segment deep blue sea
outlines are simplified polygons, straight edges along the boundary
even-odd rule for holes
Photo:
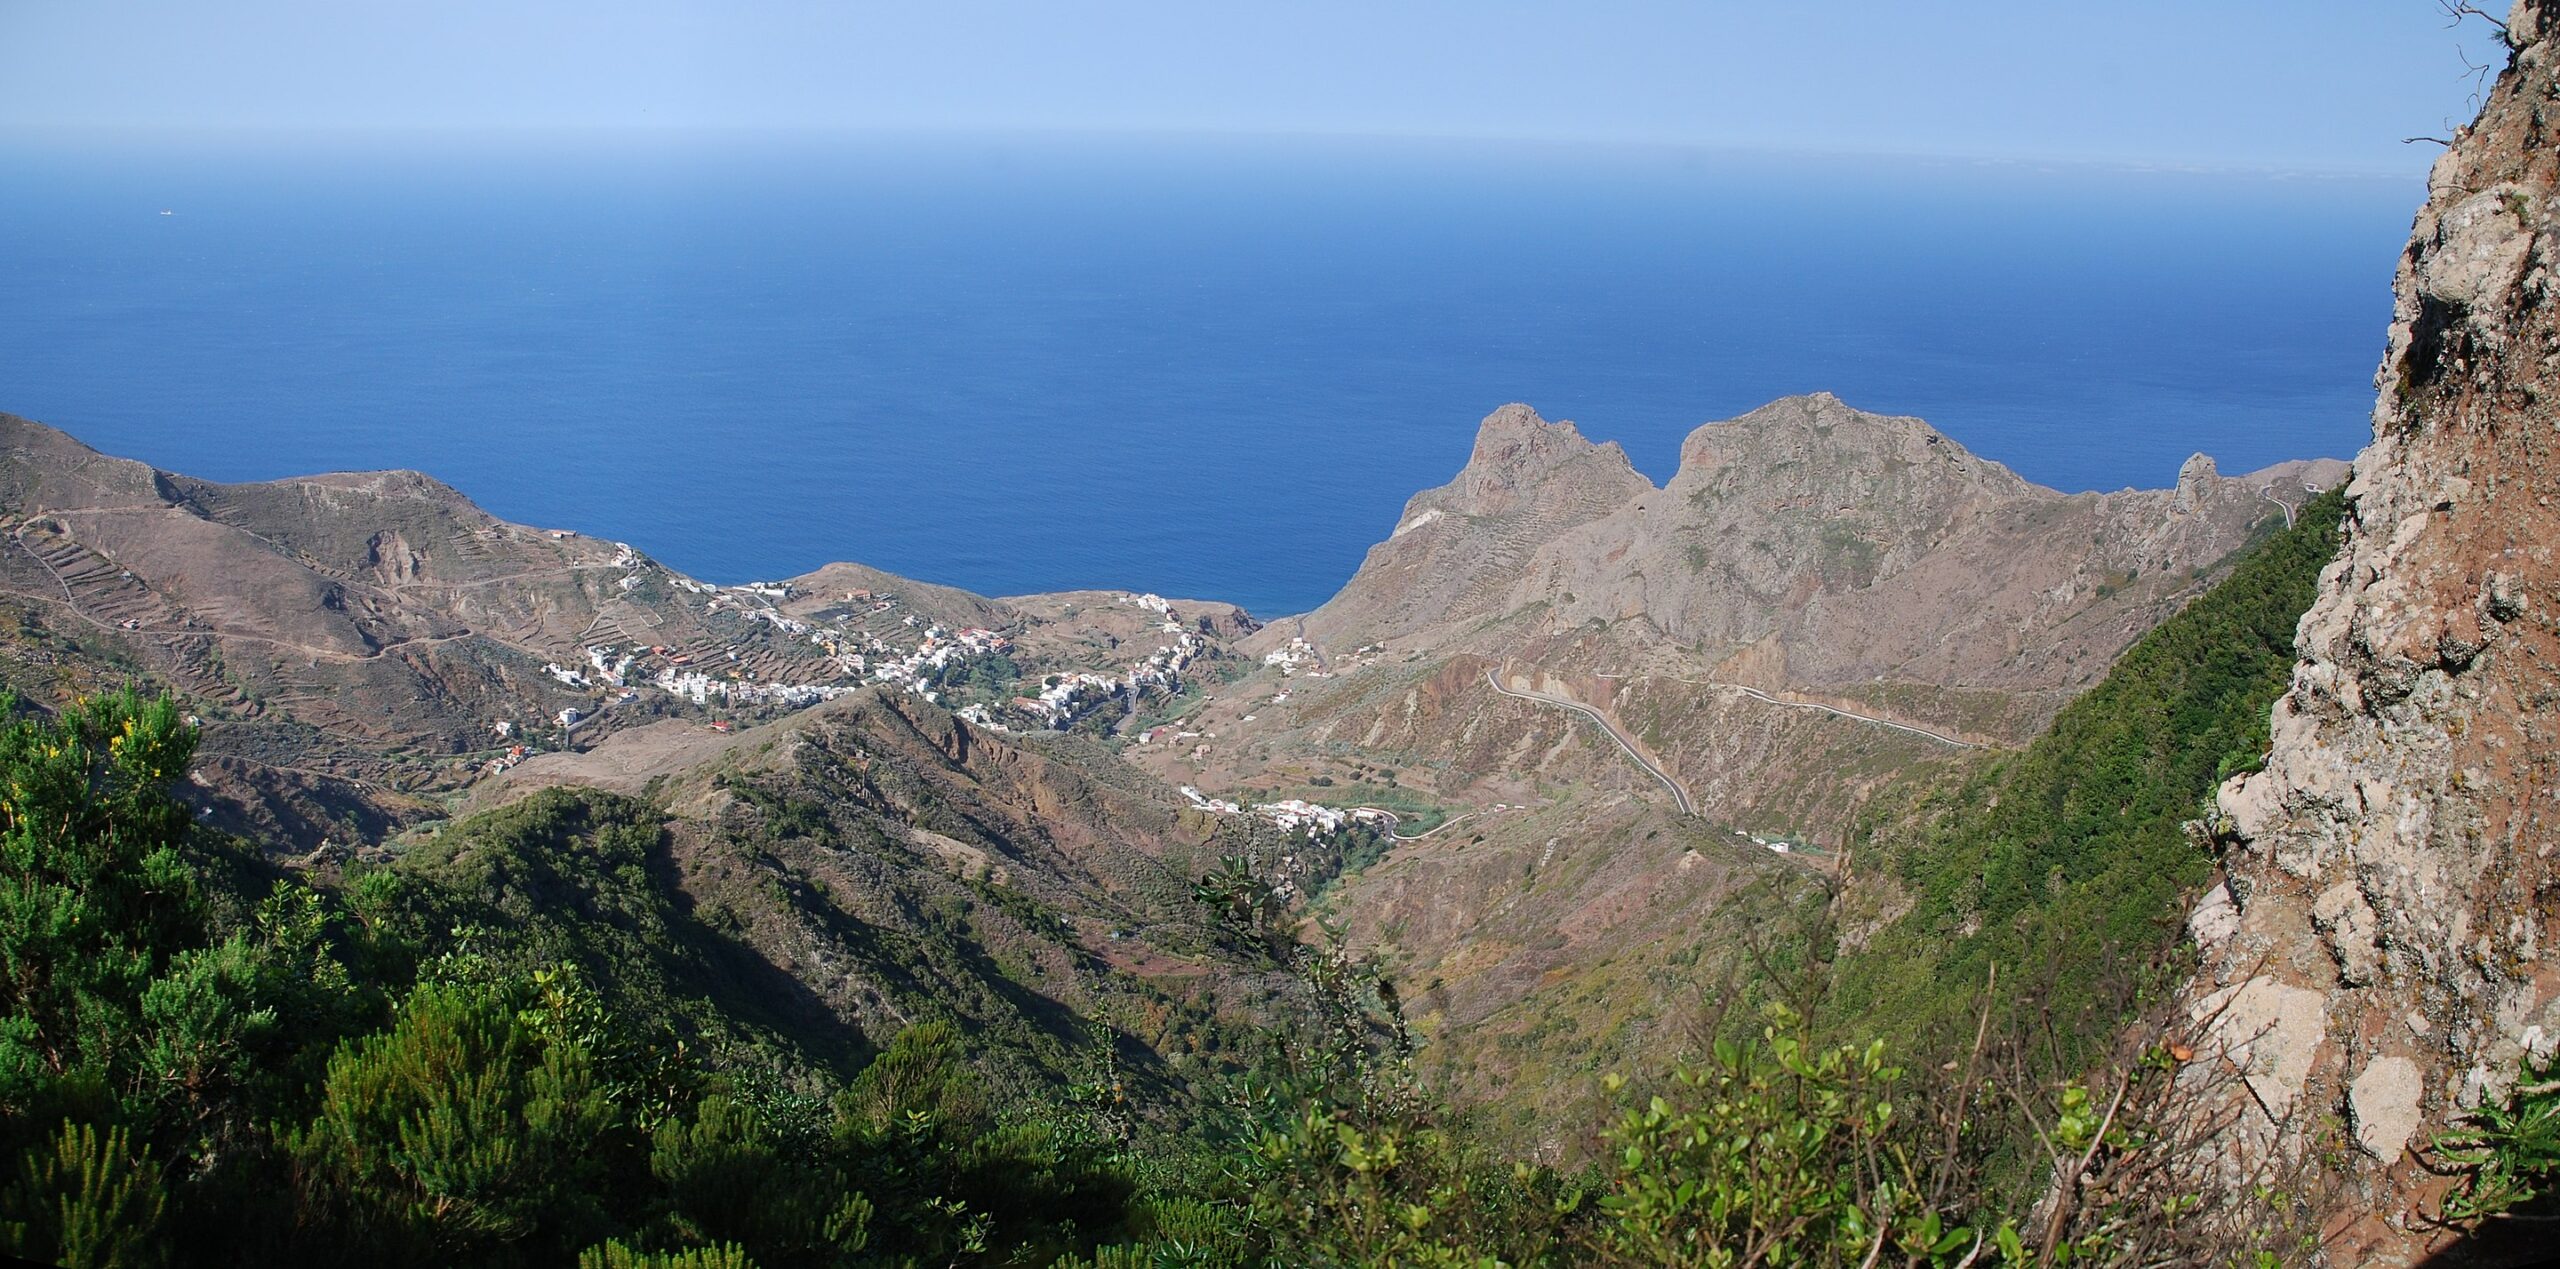
[[[957,139],[616,142],[557,139],[500,146],[334,142],[182,148],[20,145],[0,151],[0,408],[55,424],[106,451],[233,481],[347,468],[424,468],[505,517],[627,540],[688,573],[732,583],[848,559],[993,594],[1103,585],[1233,600],[1267,616],[1321,603],[1392,526],[1403,500],[1460,467],[1479,417],[1513,399],[1624,445],[1646,474],[1665,479],[1688,430],[1784,394],[1830,389],[1862,409],[1921,415],[1977,452],[2063,490],[2165,485],[2196,449],[2234,472],[2297,456],[2351,456],[2364,439],[2394,269],[2420,181],[1415,142]]]

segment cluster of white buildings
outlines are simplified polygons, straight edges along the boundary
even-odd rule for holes
[[[850,673],[867,678],[870,682],[895,682],[929,701],[937,701],[938,693],[932,686],[942,671],[971,657],[1005,651],[1011,642],[996,631],[974,627],[951,633],[938,625],[926,625],[919,643],[912,649],[902,651],[872,635],[865,634],[861,652],[835,652],[839,663]],[[821,641],[820,647],[833,651],[841,645]],[[907,619],[910,625],[918,624],[911,614]]]
[[[1338,832],[1354,823],[1392,825],[1393,817],[1385,812],[1369,808],[1335,808],[1298,799],[1287,799],[1245,807],[1233,800],[1207,797],[1196,787],[1185,785],[1178,790],[1196,809],[1222,815],[1249,814],[1273,824],[1285,832],[1303,832],[1310,840]]]
[[[832,700],[859,689],[837,684],[759,683],[751,680],[723,678],[683,667],[668,666],[650,684],[697,705],[707,705],[715,698],[732,705],[778,705],[799,707]]]
[[[617,647],[610,645],[590,646],[587,650],[588,659],[596,674],[615,687],[627,687],[627,675],[634,659],[632,655],[620,654]]]
[[[1791,853],[1795,845],[1786,839],[1771,839],[1752,834],[1743,829],[1736,828],[1732,831],[1736,837],[1747,839],[1754,844],[1781,854]]]
[[[1280,669],[1284,677],[1292,677],[1304,672],[1310,677],[1327,677],[1321,668],[1322,662],[1319,651],[1302,636],[1294,636],[1284,645],[1264,655],[1262,664]]]
[[[1172,643],[1155,648],[1145,659],[1131,664],[1126,680],[1088,672],[1050,675],[1036,696],[1016,696],[1009,707],[1051,729],[1065,729],[1096,705],[1126,693],[1132,700],[1149,687],[1177,694],[1183,687],[1182,675],[1203,651],[1202,641],[1184,624],[1167,599],[1151,593],[1117,595],[1115,603],[1132,605],[1159,615],[1158,633],[1172,636]]]
[[[1354,817],[1352,812],[1295,799],[1288,799],[1270,803],[1256,804],[1252,809],[1254,813],[1270,821],[1285,831],[1304,830],[1306,836],[1312,838],[1339,831],[1350,823]]]
[[[1037,719],[1046,727],[1061,729],[1072,725],[1078,717],[1103,701],[1118,697],[1124,689],[1123,681],[1113,677],[1087,672],[1048,675],[1037,696],[1017,696],[1009,703],[1014,710]]]
[[[1129,681],[1133,692],[1149,686],[1159,687],[1170,693],[1178,693],[1182,686],[1181,674],[1196,658],[1201,650],[1201,642],[1196,636],[1175,623],[1167,622],[1166,629],[1177,634],[1173,646],[1159,648],[1145,660],[1132,666]]]
[[[913,647],[901,647],[868,630],[847,626],[845,614],[822,626],[786,614],[773,605],[798,597],[788,584],[766,581],[726,587],[669,573],[668,579],[683,591],[708,598],[705,613],[727,610],[795,638],[806,638],[848,682],[793,683],[757,680],[751,672],[715,673],[669,647],[623,650],[615,645],[589,646],[585,666],[545,664],[544,672],[564,686],[581,690],[618,689],[626,699],[640,686],[652,686],[695,704],[803,706],[837,698],[869,684],[894,683],[932,703],[940,703],[938,684],[949,670],[975,657],[1009,651],[1012,642],[999,631],[978,627],[950,630],[907,612],[900,620],[919,637]],[[1102,702],[1154,688],[1179,693],[1185,672],[1205,650],[1203,639],[1185,626],[1170,601],[1154,594],[1124,594],[1117,600],[1158,615],[1166,643],[1130,666],[1125,678],[1075,671],[1046,676],[1036,695],[1016,696],[1006,707],[972,703],[958,714],[976,725],[1004,729],[1004,719],[1027,716],[1046,728],[1064,729]],[[899,603],[896,595],[858,590],[845,595],[847,606],[876,615],[893,611]],[[628,591],[644,580],[648,561],[620,543],[615,565],[629,570],[620,583]],[[645,652],[667,657],[652,676],[638,661]]]
[[[1150,593],[1126,596],[1120,600],[1161,615],[1158,633],[1174,636],[1172,645],[1159,647],[1144,660],[1132,665],[1129,682],[1133,694],[1145,687],[1160,687],[1169,692],[1180,692],[1182,684],[1180,676],[1199,655],[1203,646],[1195,632],[1185,626],[1168,601],[1160,596]]]
[[[613,644],[588,647],[588,659],[596,674],[628,700],[635,687],[644,683],[702,707],[716,700],[735,706],[758,705],[807,706],[854,692],[855,687],[839,684],[813,683],[756,682],[751,676],[727,677],[692,667],[688,656],[674,653],[653,677],[643,679],[635,668],[637,653],[624,653]],[[573,678],[563,678],[562,682],[581,687],[593,686],[587,675],[571,671]],[[666,647],[652,647],[650,653],[670,654]],[[563,667],[547,667],[558,675]]]
[[[806,705],[832,699],[858,689],[860,683],[896,683],[928,701],[938,703],[940,694],[933,685],[943,670],[970,657],[1009,649],[1010,641],[996,631],[974,627],[952,632],[906,613],[902,624],[921,631],[917,645],[902,649],[867,631],[818,626],[783,613],[772,605],[798,597],[791,586],[778,582],[757,582],[729,588],[678,577],[676,583],[689,592],[713,597],[706,612],[730,606],[747,620],[768,624],[785,635],[805,638],[825,655],[838,671],[858,684],[794,684],[727,678],[671,665],[652,684],[701,705],[715,698],[734,704]],[[862,590],[847,593],[847,604],[866,605],[871,613],[887,612],[898,606],[897,596]]]

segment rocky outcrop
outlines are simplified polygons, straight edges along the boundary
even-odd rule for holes
[[[2448,1236],[2424,1227],[2449,1182],[2426,1166],[2427,1144],[2469,1108],[2505,1093],[2527,1051],[2545,1055],[2560,1038],[2560,970],[2548,957],[2560,892],[2553,831],[2560,777],[2554,707],[2560,700],[2560,443],[2560,334],[2548,293],[2560,249],[2552,201],[2560,172],[2558,2],[2526,0],[2507,23],[2515,54],[2476,121],[2438,162],[2398,275],[2395,320],[2379,380],[2373,442],[2356,461],[2347,538],[2299,629],[2300,664],[2273,718],[2273,746],[2264,770],[2222,788],[2217,821],[2227,875],[2191,920],[2204,960],[2186,998],[2213,1029],[2200,1071],[2225,1060],[2242,1068],[2255,1103],[2238,1105],[2227,1157],[2243,1161],[2303,1148],[2338,1150],[2345,1184],[2329,1217],[2334,1263],[2415,1264]]]
[[[1510,588],[1532,555],[1559,535],[1616,511],[1654,487],[1633,469],[1620,446],[1588,442],[1570,422],[1549,423],[1524,404],[1505,405],[1482,421],[1468,463],[1450,484],[1415,495],[1386,539],[1372,548],[1359,572],[1334,599],[1304,619],[1304,632],[1320,640],[1346,644],[1482,619],[1508,610]]]
[[[2174,489],[2067,495],[2032,484],[1916,419],[1862,412],[1825,393],[1786,399],[1690,434],[1676,475],[1659,489],[1632,470],[1621,452],[1514,404],[1485,419],[1469,463],[1449,485],[1420,494],[1343,591],[1303,622],[1308,637],[1339,646],[1394,640],[1508,656],[1542,634],[1628,621],[1646,625],[1649,643],[1693,650],[1693,670],[1774,687],[1875,691],[1877,683],[2048,694],[2052,706],[2095,679],[2124,647],[2194,595],[2211,572],[2256,530],[2344,476],[2345,465],[2324,459],[2225,478],[2203,454],[2187,461]],[[1488,622],[1504,623],[1498,635],[1469,638]]]

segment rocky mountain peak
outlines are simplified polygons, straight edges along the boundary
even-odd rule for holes
[[[1504,406],[1481,423],[1467,467],[1448,485],[1418,494],[1343,591],[1287,633],[1350,646],[1410,637],[1438,646],[1519,614],[1528,620],[1493,638],[1529,638],[1628,621],[1716,661],[1739,656],[1812,685],[1860,687],[1886,681],[2064,693],[2083,683],[2130,638],[2176,608],[2261,522],[2300,500],[2309,468],[2277,498],[2191,462],[2179,490],[2064,496],[1977,456],[1921,419],[1861,412],[1828,392],[1779,399],[1733,419],[1701,425],[1685,441],[1680,471],[1661,489],[1631,469],[1623,452],[1520,405]]]
[[[1866,492],[1879,475],[1984,488],[2001,496],[2021,495],[2034,488],[2002,465],[1977,458],[1957,442],[1920,419],[1858,411],[1829,392],[1778,399],[1736,418],[1701,425],[1684,441],[1680,469],[1668,487],[1675,492],[1716,486],[1742,479],[1761,484],[1774,478],[1805,483],[1808,496],[1820,485],[1845,484]]]
[[[1526,404],[1512,403],[1499,408],[1481,422],[1468,462],[1448,489],[1443,509],[1469,515],[1499,514],[1511,507],[1520,497],[1562,474],[1582,486],[1614,493],[1635,487],[1652,488],[1634,469],[1617,442],[1596,444],[1583,436],[1571,421],[1548,422]]]
[[[1953,508],[1981,501],[2052,495],[2009,469],[1975,455],[1929,423],[1899,414],[1869,414],[1822,390],[1807,397],[1784,397],[1738,417],[1697,427],[1679,450],[1679,467],[1666,489],[1695,505],[1744,495],[1803,504],[1892,504],[1900,518],[1940,525]]]
[[[1517,470],[1540,466],[1575,455],[1594,446],[1570,421],[1547,421],[1532,407],[1523,403],[1509,403],[1488,414],[1480,423],[1468,466],[1499,470]]]
[[[1655,490],[1614,442],[1594,445],[1569,422],[1548,423],[1527,405],[1511,404],[1483,419],[1467,464],[1449,484],[1414,496],[1385,540],[1373,547],[1359,572],[1334,599],[1307,617],[1304,629],[1320,638],[1353,637],[1354,642],[1495,611],[1530,553],[1559,533],[1608,515]]]
[[[2209,455],[2199,452],[2190,456],[2180,467],[2176,488],[2180,505],[2191,510],[2205,497],[2206,491],[2219,476],[2217,464]]]

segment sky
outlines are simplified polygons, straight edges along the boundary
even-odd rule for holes
[[[2492,47],[2485,23],[2450,30],[2435,0],[1834,0],[1818,5],[1718,0],[1189,0],[673,1],[663,0],[0,0],[0,137],[296,131],[800,130],[1289,133],[1471,137],[2392,173],[2421,171],[2435,148],[2400,142],[2468,117],[2474,84],[2464,68]]]

